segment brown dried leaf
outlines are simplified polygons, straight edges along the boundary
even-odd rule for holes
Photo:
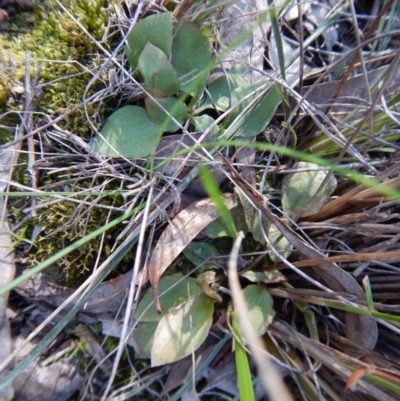
[[[155,247],[147,267],[153,293],[156,309],[161,310],[160,303],[158,297],[158,284],[162,275],[169,266],[193,239],[210,223],[220,216],[218,210],[212,200],[208,198],[193,203],[187,208],[183,210],[172,220],[170,224],[164,231],[157,243]],[[224,194],[223,197],[226,205],[229,210],[235,206],[232,194]]]
[[[365,200],[369,198],[373,204],[379,204],[384,197],[380,196],[371,188],[367,190],[364,185],[359,185],[346,193],[326,204],[322,208],[320,212],[307,218],[308,221],[325,221],[330,218],[342,215],[355,198],[359,204],[361,199]],[[398,185],[398,179],[387,180],[390,176],[396,174],[400,169],[400,164],[396,163],[385,171],[374,178],[376,181],[385,182],[385,184],[390,186],[395,189],[400,189]],[[365,203],[359,208],[364,211],[366,204]]]

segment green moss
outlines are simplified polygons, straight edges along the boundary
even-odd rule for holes
[[[45,228],[35,240],[36,249],[32,249],[31,257],[34,259],[35,263],[39,263],[104,225],[122,214],[116,211],[109,213],[109,209],[102,208],[98,206],[108,206],[118,208],[122,206],[124,201],[121,196],[113,195],[100,198],[94,197],[85,197],[86,204],[79,204],[69,201],[59,202],[48,207],[42,208],[31,224],[35,226],[41,226]],[[58,262],[53,267],[46,271],[54,281],[72,286],[78,285],[92,273],[100,248],[101,236],[99,236],[69,254]],[[101,263],[108,257],[121,228],[116,226],[105,233],[101,255],[98,262]],[[99,185],[100,181],[93,182],[89,179],[87,183],[81,183],[79,188],[71,189],[81,191],[93,185]],[[133,259],[130,251],[120,265],[121,272],[127,266],[123,262]],[[119,188],[118,184],[110,184],[105,185],[104,190],[114,190]],[[51,198],[41,199],[41,202],[48,202]]]
[[[13,94],[12,88],[23,83],[25,68],[26,51],[30,53],[32,77],[37,68],[41,65],[41,71],[39,83],[42,90],[35,99],[37,111],[55,117],[64,113],[83,101],[84,90],[92,76],[87,70],[96,70],[101,61],[96,44],[82,31],[74,20],[54,4],[54,8],[49,11],[43,7],[37,6],[33,15],[34,23],[31,33],[12,35],[0,35],[0,47],[2,51],[0,55],[0,73],[2,77],[0,81],[0,107],[9,111],[22,111],[23,103],[20,96]],[[62,3],[81,25],[97,40],[102,40],[105,33],[106,25],[109,17],[106,0],[69,0]],[[83,108],[79,108],[60,123],[61,127],[87,139],[90,135],[90,129],[85,117]],[[100,122],[104,105],[98,107],[88,107],[89,116],[96,122]],[[98,80],[90,90],[88,96],[99,90],[103,84]],[[7,139],[5,134],[3,139],[0,132],[0,140]],[[116,43],[109,43],[112,48]],[[40,119],[43,115],[37,114]]]
[[[34,126],[38,125],[45,115],[55,118],[61,115],[82,103],[85,89],[90,81],[101,66],[104,56],[95,43],[78,25],[76,21],[95,39],[110,51],[116,46],[120,36],[106,32],[113,39],[107,45],[104,41],[109,17],[107,0],[67,0],[61,2],[74,18],[63,11],[55,1],[47,0],[37,5],[34,10],[23,14],[23,18],[16,18],[11,21],[11,29],[29,29],[30,33],[0,34],[0,111],[5,111],[0,118],[0,126],[10,127],[12,130],[0,129],[0,143],[5,143],[13,139],[15,127],[21,123],[21,118],[24,107],[24,97],[15,87],[24,87],[26,56],[30,55],[31,81],[38,70],[40,71],[34,107]],[[34,241],[37,248],[32,247],[28,256],[35,263],[40,262],[118,216],[118,212],[109,213],[108,209],[83,205],[71,202],[60,202],[38,210],[35,218],[22,221],[26,216],[20,211],[27,206],[27,200],[14,198],[10,206],[11,220],[15,223],[23,222],[20,230],[32,231],[34,227],[43,226],[43,230]],[[79,284],[91,273],[98,254],[101,238],[96,238],[70,254],[47,271],[54,281],[74,286]],[[80,107],[57,125],[85,139],[89,139],[92,133],[85,115],[84,108]],[[100,104],[87,104],[86,108],[90,119],[95,125],[103,121],[103,111],[108,105],[105,101]],[[121,228],[115,228],[106,233],[100,263],[107,257]],[[19,168],[14,170],[13,180],[26,185],[26,161],[22,157],[19,161]],[[97,204],[119,207],[124,200],[120,197],[102,197]],[[108,84],[106,78],[102,76],[89,88],[87,98]],[[66,178],[55,174],[41,177],[40,185],[55,183]],[[100,180],[82,182],[73,191],[101,184]],[[119,184],[107,184],[106,189],[117,189]],[[97,201],[94,196],[84,201]]]

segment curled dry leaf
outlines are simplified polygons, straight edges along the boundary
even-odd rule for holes
[[[205,272],[200,274],[197,278],[196,281],[204,293],[205,294],[216,301],[221,303],[223,301],[221,296],[216,292],[212,286],[212,283],[216,281],[215,280],[216,272],[211,270]]]
[[[162,234],[155,247],[147,267],[147,269],[152,288],[155,306],[158,311],[161,311],[161,306],[158,297],[158,286],[160,278],[167,268],[186,247],[208,224],[212,222],[220,216],[219,211],[211,199],[207,198],[193,203],[187,208],[181,211],[171,222]],[[232,194],[224,194],[223,197],[226,205],[229,210],[235,206]]]

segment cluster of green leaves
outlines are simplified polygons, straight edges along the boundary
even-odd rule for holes
[[[211,61],[211,49],[207,38],[196,28],[185,21],[180,21],[173,26],[172,13],[160,13],[148,17],[142,20],[135,25],[128,36],[125,52],[130,64],[144,84],[144,88],[147,94],[145,101],[145,108],[129,105],[123,107],[114,112],[108,119],[101,132],[93,141],[93,149],[101,154],[111,157],[117,157],[121,155],[128,158],[145,157],[151,154],[163,132],[176,132],[188,117],[188,107],[183,100],[190,98],[189,107],[195,103],[201,96],[207,83]]]
[[[158,291],[163,308],[162,314],[158,315],[154,307],[152,293],[148,291],[139,304],[136,314],[138,325],[133,337],[134,345],[138,356],[151,359],[152,367],[176,361],[188,355],[199,347],[207,336],[211,326],[214,304],[224,302],[218,291],[219,286],[226,278],[223,274],[219,274],[222,268],[211,260],[221,255],[218,249],[207,243],[189,242],[183,252],[186,258],[203,272],[196,279],[190,278],[185,279],[179,274],[173,274],[161,279]],[[286,177],[283,184],[282,209],[287,216],[294,218],[300,211],[307,215],[317,213],[336,186],[336,179],[332,176],[319,192],[318,190],[329,172],[319,170],[318,165],[301,162],[294,166],[298,171]],[[265,244],[264,231],[272,242],[277,241],[276,248],[287,258],[292,248],[285,238],[281,238],[281,232],[265,218],[260,220],[259,214],[252,204],[238,191],[238,206],[232,210],[232,214],[224,213],[224,203],[220,204],[218,208],[221,215],[202,232],[212,238],[231,236],[235,238],[237,230],[251,233],[256,241]],[[241,276],[256,284],[247,285],[243,291],[253,325],[258,335],[263,335],[274,315],[272,298],[262,283],[281,281],[280,272],[257,272],[249,270]],[[212,177],[206,174],[203,178],[204,184],[215,202],[222,198],[216,183],[212,182]],[[277,260],[276,255],[271,255],[272,260]]]
[[[153,305],[152,291],[147,292],[139,303],[135,316],[138,323],[133,335],[133,342],[137,356],[144,358],[151,358],[152,367],[174,362],[190,354],[199,348],[206,338],[210,330],[213,320],[214,307],[216,300],[209,292],[205,293],[200,287],[199,281],[192,278],[184,278],[180,273],[170,275],[162,279],[159,284],[160,300],[163,305],[163,313],[158,315]],[[273,299],[264,287],[257,285],[248,285],[244,291],[244,295],[250,312],[250,318],[257,332],[260,336],[264,334],[275,313],[273,309]]]
[[[244,76],[247,68],[237,65],[227,72],[226,76],[224,75],[218,78],[209,85],[208,90],[210,96],[201,106],[196,112],[198,113],[204,110],[216,108],[218,112],[226,112],[236,105],[228,115],[224,123],[227,128],[225,134],[225,138],[242,137],[254,137],[264,130],[271,120],[278,106],[282,100],[281,94],[278,85],[270,85],[264,81],[252,83]],[[247,101],[243,101],[246,97]]]
[[[163,132],[176,132],[187,119],[190,111],[190,122],[196,131],[203,132],[212,127],[211,132],[214,138],[220,137],[223,131],[224,138],[243,137],[255,137],[267,126],[274,114],[282,98],[278,85],[272,85],[265,82],[252,83],[244,76],[246,68],[239,66],[233,68],[210,84],[208,88],[209,95],[202,98],[213,63],[210,44],[207,38],[195,27],[183,20],[173,25],[171,13],[160,13],[143,19],[134,26],[128,36],[125,51],[130,65],[136,72],[138,79],[142,81],[146,92],[145,108],[128,104],[114,112],[107,120],[99,135],[95,137],[92,144],[93,150],[107,157],[125,157],[129,158],[148,157],[154,150]],[[218,125],[208,113],[211,109],[227,115]],[[201,99],[199,107],[191,108]]]

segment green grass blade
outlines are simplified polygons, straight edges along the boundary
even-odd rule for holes
[[[283,81],[287,82],[286,81],[286,74],[285,57],[283,47],[283,45],[276,9],[274,6],[274,0],[268,0],[269,12],[272,28],[274,35],[278,56],[280,71]],[[284,88],[282,88],[282,93],[285,100],[284,104],[286,115],[289,116],[291,112],[287,90]]]
[[[369,312],[372,312],[374,309],[372,292],[370,283],[369,278],[368,276],[365,276],[362,281],[364,289],[366,296],[367,305]]]
[[[254,389],[253,387],[249,363],[246,351],[243,347],[240,342],[234,339],[234,346],[235,356],[237,375],[239,395],[241,400],[251,401],[255,401]],[[234,313],[232,310],[231,314],[232,324],[233,331],[236,337],[241,341],[242,340],[237,321]]]
[[[225,146],[248,147],[253,147],[260,150],[270,152],[274,152],[280,155],[287,156],[292,158],[317,164],[322,167],[327,167],[332,168],[334,172],[348,178],[354,182],[366,186],[364,187],[372,188],[379,194],[396,200],[400,200],[400,191],[399,191],[353,170],[337,166],[329,160],[306,152],[296,150],[282,146],[267,143],[233,140],[221,140],[213,142],[209,142],[198,145],[182,150],[167,158],[155,168],[159,168],[174,158],[188,153],[195,150],[200,150],[204,148],[215,148],[220,149]]]
[[[234,238],[236,237],[236,229],[234,221],[231,214],[229,210],[226,206],[223,200],[222,193],[218,185],[214,179],[208,168],[203,165],[200,165],[200,176],[204,187],[207,193],[214,202],[223,220],[226,225],[229,235]]]

